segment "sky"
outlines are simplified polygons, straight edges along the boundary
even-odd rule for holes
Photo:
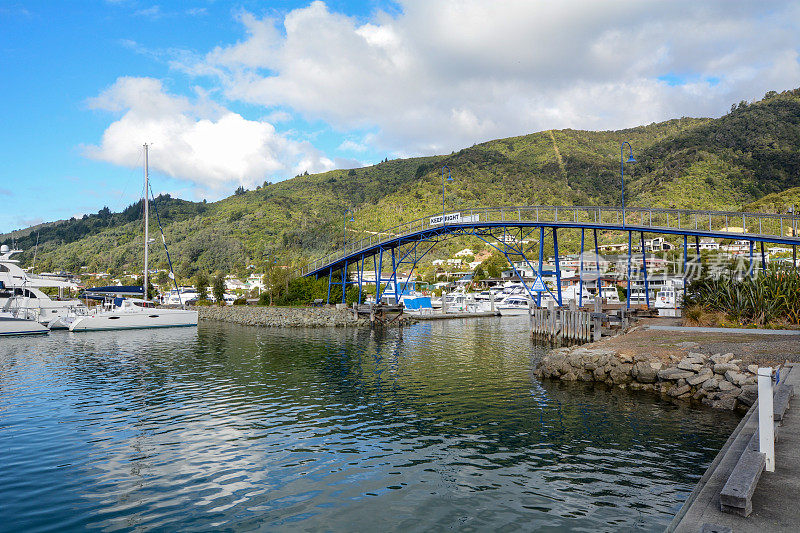
[[[117,211],[138,200],[142,192],[142,144],[149,143],[153,191],[192,200],[218,200],[243,185],[246,189],[302,174],[367,165],[389,158],[446,153],[483,141],[549,129],[618,129],[684,116],[722,116],[734,102],[758,100],[768,91],[800,88],[800,2],[789,1],[507,0],[224,1],[220,0],[146,1],[142,0],[0,1],[0,232],[96,212],[106,206]]]

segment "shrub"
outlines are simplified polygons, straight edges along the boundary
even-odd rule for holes
[[[762,273],[756,277],[749,277],[739,280],[726,276],[715,278],[706,277],[693,281],[687,288],[685,307],[688,313],[691,308],[698,307],[710,313],[721,313],[730,320],[743,325],[751,324],[766,326],[771,324],[800,325],[800,275],[795,271],[773,269]]]

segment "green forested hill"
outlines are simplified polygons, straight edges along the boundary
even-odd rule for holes
[[[300,176],[210,203],[190,202],[164,196],[158,198],[157,204],[178,276],[187,277],[198,271],[242,271],[250,264],[261,265],[269,253],[282,263],[305,260],[330,251],[342,243],[342,210],[354,207],[355,222],[348,222],[348,239],[362,237],[366,233],[441,210],[441,166],[449,165],[454,181],[447,184],[447,209],[505,205],[620,205],[619,146],[626,139],[633,145],[637,163],[626,167],[626,199],[627,205],[714,209],[782,209],[792,202],[781,196],[800,186],[800,89],[780,93],[769,92],[760,102],[735,104],[728,114],[718,119],[682,118],[619,131],[557,130],[486,142],[447,155],[386,161],[369,167]],[[117,272],[141,268],[141,201],[116,214],[104,209],[96,214],[40,227],[37,269],[106,270]],[[19,246],[27,251],[22,259],[30,262],[37,234],[23,231],[16,235]],[[154,265],[165,265],[165,255],[158,242],[153,248]],[[12,236],[4,235],[0,240],[7,243]]]

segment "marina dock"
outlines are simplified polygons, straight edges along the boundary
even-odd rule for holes
[[[779,416],[777,411],[784,410],[776,388],[775,404],[776,408],[775,472],[763,471],[760,476],[754,475],[754,466],[743,465],[742,456],[748,449],[752,449],[758,427],[758,401],[754,404],[731,435],[668,528],[668,532],[682,533],[697,532],[734,532],[739,533],[796,532],[800,523],[800,508],[798,504],[800,497],[800,412],[796,398],[789,404],[790,408]],[[747,517],[721,510],[721,493],[730,493],[730,485],[726,486],[733,475],[749,479],[744,485],[752,511]],[[800,364],[789,364],[784,367],[783,372],[789,370],[788,375],[782,377],[783,383],[800,392]]]

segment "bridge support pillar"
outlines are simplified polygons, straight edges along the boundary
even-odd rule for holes
[[[358,285],[359,287],[358,302],[357,302],[360,306],[362,299],[362,289],[363,277],[364,259],[364,255],[361,256],[360,267],[358,277]]]
[[[643,269],[644,284],[645,290],[646,301],[646,305],[648,309],[650,308],[648,276],[646,262],[646,258],[645,243],[644,232],[640,232],[640,239],[642,251]]]
[[[753,267],[754,258],[753,247],[753,240],[749,241],[749,274],[752,278],[754,272]]]
[[[398,281],[396,264],[395,255],[395,249],[393,248],[391,249],[392,263],[392,267],[393,271],[392,276],[394,284],[395,301],[395,305],[399,305]]]
[[[543,250],[544,242],[544,227],[540,225],[539,246],[539,250],[538,273],[538,277],[541,278],[543,266],[543,258],[544,248]],[[537,307],[541,307],[541,292],[537,292]],[[538,209],[537,211],[537,221],[538,219]]]
[[[345,261],[342,273],[342,303],[345,303],[346,293],[346,286],[348,274],[348,264],[346,260]]]
[[[328,286],[326,304],[330,304],[331,282],[332,284],[332,273],[333,271],[331,266],[329,269],[328,284]]]
[[[628,248],[627,271],[627,285],[626,308],[630,310],[631,288],[631,270],[632,248],[632,233],[630,230],[628,233]]]
[[[701,258],[699,241],[700,237],[696,235],[695,238],[695,246],[696,258],[697,262],[698,274],[702,274],[702,262]]]
[[[581,244],[579,262],[579,287],[578,306],[582,308],[583,300],[582,302],[583,290],[583,274],[584,254],[584,250],[585,230],[583,227],[581,230]]]
[[[600,259],[597,228],[596,227],[593,231],[595,249],[596,259],[597,281],[597,297],[602,300],[602,286],[600,266]]]
[[[767,270],[766,259],[764,248],[764,243],[762,240],[760,243],[761,258],[762,268],[762,272],[764,272]]]
[[[383,249],[381,248],[379,252],[379,258],[378,269],[376,272],[376,299],[375,304],[379,305],[381,301],[381,287],[382,269]]]
[[[556,273],[557,290],[558,304],[560,308],[563,305],[562,298],[561,280],[560,271],[560,263],[558,247],[557,228],[553,226],[553,231],[554,249]]]

